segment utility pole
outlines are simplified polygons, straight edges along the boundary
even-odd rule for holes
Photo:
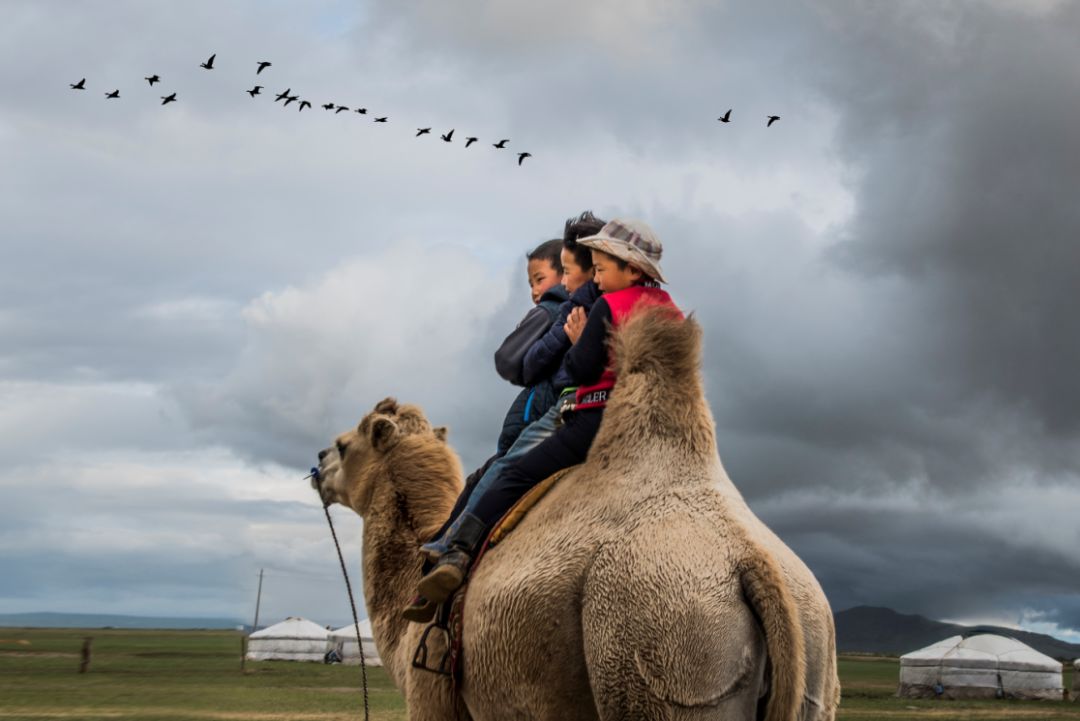
[[[264,569],[260,569],[256,606],[254,620],[252,632],[258,631],[258,625],[259,611],[261,599],[261,592]]]

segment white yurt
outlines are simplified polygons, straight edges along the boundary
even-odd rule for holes
[[[289,617],[284,621],[253,633],[249,637],[246,658],[250,660],[278,660],[323,661],[326,649],[329,630],[309,620],[298,617]]]
[[[359,628],[365,663],[370,666],[378,666],[382,665],[373,637],[371,624],[369,619],[364,619],[356,625],[349,625],[335,630],[330,633],[328,640],[327,650],[338,649],[344,662],[350,664],[360,664],[360,657],[358,650],[356,634]]]
[[[1073,678],[1071,695],[1072,701],[1080,701],[1080,659],[1076,659],[1073,664]]]
[[[924,648],[901,656],[900,683],[898,695],[902,697],[967,699],[974,698],[1009,698],[1059,700],[1063,698],[1062,664],[1014,639],[990,633],[978,633],[948,638]]]

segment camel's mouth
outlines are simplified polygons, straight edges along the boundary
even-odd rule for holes
[[[336,448],[332,446],[319,452],[318,457],[318,465],[312,468],[309,477],[312,488],[318,492],[325,505],[337,501],[337,495],[334,490],[337,486],[337,476],[340,472],[340,457]]]

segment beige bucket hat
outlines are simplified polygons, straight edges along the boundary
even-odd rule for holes
[[[662,283],[667,283],[659,264],[663,249],[661,243],[650,226],[643,221],[630,219],[613,219],[604,225],[596,235],[578,239],[579,244],[602,251],[634,265],[655,280]]]

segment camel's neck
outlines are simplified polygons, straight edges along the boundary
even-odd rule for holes
[[[406,654],[398,650],[408,628],[408,622],[402,619],[401,613],[414,594],[416,586],[421,577],[420,536],[402,518],[393,520],[388,524],[373,519],[369,522],[365,520],[363,547],[364,597],[374,635],[384,663],[396,681],[403,681],[405,668],[404,659]]]
[[[440,474],[439,477],[420,479],[407,475],[402,468],[388,467],[373,492],[364,514],[363,551],[364,595],[375,638],[385,665],[396,681],[402,682],[413,650],[400,648],[409,626],[400,614],[412,598],[421,575],[420,545],[428,540],[449,513],[461,485],[460,465],[450,452],[448,463],[423,465],[424,472]]]

